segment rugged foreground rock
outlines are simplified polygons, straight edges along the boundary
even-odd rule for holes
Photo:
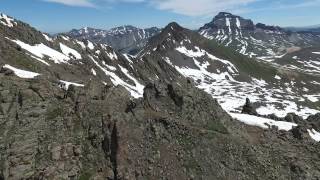
[[[22,80],[13,76],[1,74],[0,83],[0,108],[1,132],[0,136],[1,146],[1,173],[2,179],[316,179],[320,177],[319,144],[309,140],[298,140],[289,132],[266,131],[255,127],[248,127],[231,119],[209,95],[193,87],[191,83],[187,81],[182,84],[168,84],[164,83],[148,84],[144,91],[144,98],[131,100],[128,92],[122,87],[111,88],[92,81],[83,88],[77,88],[72,86],[66,91],[59,88],[54,80],[42,78],[27,80]]]

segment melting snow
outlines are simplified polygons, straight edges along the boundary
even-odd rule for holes
[[[91,71],[94,76],[98,75],[97,74],[96,72],[92,67]]]
[[[318,142],[320,142],[320,133],[314,130],[315,129],[309,130],[310,129],[307,130],[311,138]]]
[[[239,29],[241,29],[241,24],[239,18],[236,18],[236,24]]]
[[[230,19],[231,18],[226,18],[226,26],[228,27],[229,33],[230,34],[232,34],[231,26]]]
[[[47,35],[43,33],[42,34],[45,38],[46,40],[52,42],[54,40],[51,38]]]
[[[179,47],[175,50],[193,59],[194,63],[198,68],[192,69],[192,68],[176,66],[168,57],[164,58],[166,62],[178,70],[182,74],[187,77],[194,79],[197,84],[197,87],[212,95],[213,98],[216,98],[225,111],[232,112],[240,110],[244,104],[247,97],[253,102],[260,102],[262,103],[257,110],[259,114],[264,115],[274,114],[280,117],[284,117],[288,113],[295,112],[296,114],[305,118],[310,115],[318,113],[320,111],[303,106],[299,106],[294,102],[301,100],[302,96],[293,92],[293,85],[288,83],[286,87],[277,87],[271,88],[269,84],[265,81],[252,78],[251,82],[244,82],[236,81],[233,77],[238,71],[236,67],[231,63],[229,61],[220,59],[198,48],[195,50],[188,50],[184,47]],[[212,60],[216,60],[224,63],[227,67],[227,72],[216,71],[219,73],[213,73],[208,71],[207,68],[211,61],[203,62],[201,58],[201,64],[198,58],[208,56]],[[280,79],[276,75],[275,78]],[[291,93],[289,96],[287,92]]]
[[[113,51],[111,53],[107,52],[106,53],[109,57],[111,60],[117,60],[118,58],[117,54]]]
[[[202,51],[200,48],[196,47],[195,46],[196,51],[190,50],[189,50],[185,47],[184,46],[176,48],[176,50],[185,55],[191,57],[201,57],[205,55],[205,51]]]
[[[69,37],[65,36],[61,36],[65,41],[69,41],[71,39]]]
[[[280,80],[281,80],[281,77],[277,75],[276,74],[275,79]]]
[[[248,125],[261,127],[262,128],[267,129],[273,127],[271,126],[275,126],[280,130],[290,131],[293,127],[297,126],[297,124],[288,122],[271,120],[271,119],[264,118],[251,115],[234,113],[229,113],[233,118],[242,122]]]
[[[123,73],[130,79],[135,83],[135,89],[134,87],[133,91],[130,91],[132,95],[132,96],[138,98],[143,96],[140,95],[143,95],[144,89],[144,85],[140,84],[138,80],[137,80],[132,76],[129,74],[128,70],[119,65],[120,68]]]
[[[32,55],[31,56],[32,58],[48,66],[50,66],[50,64],[43,60],[39,58]]]
[[[320,98],[320,95],[304,95],[304,97],[306,97],[309,101],[314,102],[318,102]]]
[[[276,126],[278,129],[279,130],[289,131],[293,129],[292,128],[297,126],[297,124],[289,122],[281,121],[276,121],[271,119],[245,114],[233,113],[229,113],[231,117],[248,125],[252,126],[256,126],[264,129],[268,129],[272,127],[272,126]],[[320,133],[313,129],[312,130],[308,129],[307,129],[309,136],[314,140],[318,142],[320,142]]]
[[[15,75],[16,75],[21,78],[29,78],[27,79],[33,78],[41,74],[29,71],[19,69],[14,67],[7,64],[5,65],[3,67],[11,70],[14,71]]]
[[[70,54],[72,55],[77,59],[82,59],[81,55],[76,50],[72,49],[65,45],[61,43],[60,44],[60,48],[63,53],[68,56],[70,56]]]
[[[94,49],[94,46],[92,42],[90,41],[88,41],[88,48],[92,50]]]
[[[108,71],[107,69],[102,66],[96,61],[94,59],[91,55],[90,57],[89,55],[90,59],[97,65],[95,66],[99,67],[108,77],[109,75],[112,82],[115,86],[120,85],[127,89],[130,93],[132,97],[137,98],[139,98],[143,96],[143,85],[142,85],[134,78],[130,75],[126,69],[120,66],[122,72],[130,79],[135,82],[135,86],[129,84],[124,81],[118,76],[113,72]]]
[[[62,86],[62,88],[67,90],[71,84],[72,85],[79,87],[84,87],[84,85],[82,84],[71,82],[66,81],[62,80],[58,80],[65,86]]]
[[[76,43],[80,45],[82,49],[85,49],[86,47],[84,43],[84,42],[76,40]]]
[[[130,55],[126,54],[123,54],[123,55],[126,59],[126,61],[127,59],[129,63],[132,64],[133,64],[132,59],[131,61]]]
[[[35,46],[30,45],[18,40],[13,40],[9,39],[17,44],[22,48],[26,50],[36,56],[40,58],[45,58],[43,57],[47,56],[56,63],[67,63],[68,59],[69,60],[71,59],[67,56],[45,45],[41,43],[42,44],[33,45]]]
[[[9,27],[13,27],[14,26],[18,24],[14,21],[14,19],[9,17],[6,15],[1,13],[0,16],[0,23],[4,25]]]

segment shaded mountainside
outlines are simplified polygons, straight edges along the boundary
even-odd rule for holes
[[[117,50],[123,53],[128,53],[134,55],[140,51],[145,45],[149,38],[159,33],[161,30],[155,27],[143,29],[138,28],[131,26],[123,26],[115,28],[109,30],[105,30],[89,28],[88,27],[77,30],[73,30],[67,33],[66,34],[74,38],[80,39],[86,39],[96,43],[108,44]]]
[[[0,145],[0,179],[169,179],[316,179],[320,177],[319,144],[310,137],[320,131],[318,123],[319,115],[311,116],[306,122],[293,115],[285,117],[287,122],[276,121],[281,124],[263,123],[266,129],[246,125],[235,110],[228,114],[213,97],[219,96],[219,91],[211,89],[216,87],[232,89],[232,85],[243,84],[253,89],[268,89],[266,83],[286,83],[291,76],[304,80],[311,92],[319,86],[311,83],[314,77],[298,73],[294,76],[285,71],[281,73],[271,65],[256,62],[182,27],[175,23],[171,23],[158,35],[153,37],[137,58],[122,54],[104,44],[93,43],[87,40],[80,41],[63,35],[52,38],[17,20],[1,15],[0,22]],[[252,92],[234,91],[243,97]],[[274,79],[275,75],[281,76],[282,80]],[[286,126],[286,130],[278,131],[282,126]],[[254,116],[247,115],[247,120],[251,120]],[[238,118],[234,120],[229,114]],[[241,99],[235,99],[244,104]]]
[[[304,32],[292,32],[277,26],[269,26],[261,23],[255,24],[250,20],[228,13],[223,12],[215,16],[212,21],[199,29],[200,34],[209,39],[214,39],[220,43],[250,57],[256,57],[262,60],[271,61],[293,51],[297,51],[302,48],[318,45],[320,44],[320,33],[308,31]]]

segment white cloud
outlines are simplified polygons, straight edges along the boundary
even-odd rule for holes
[[[245,7],[247,4],[252,3],[257,1],[259,0],[152,0],[152,4],[156,7],[162,10],[167,10],[180,14],[191,16],[195,16],[212,15],[218,13],[216,12],[225,11],[233,11],[233,10]]]
[[[41,0],[43,1],[59,3],[71,6],[95,7],[99,7],[103,4],[113,4],[121,2],[124,3],[143,3],[148,4],[155,8],[162,10],[165,10],[179,14],[198,17],[199,16],[213,16],[219,12],[224,11],[236,13],[256,11],[262,11],[265,9],[271,10],[295,8],[308,7],[320,4],[320,0],[301,0],[300,3],[294,3],[290,0],[276,0],[278,1],[270,0]],[[264,7],[258,7],[252,8],[252,3],[263,1]]]
[[[95,7],[95,5],[91,2],[88,0],[42,0],[48,2],[58,3],[70,6],[74,6],[89,7]]]
[[[149,4],[158,9],[171,11],[175,13],[180,14],[191,16],[211,15],[221,11],[229,11],[252,2],[259,1],[257,0],[42,0],[42,1],[58,3],[70,6],[94,7],[97,7],[97,4],[104,2],[111,3],[123,2],[130,3],[145,3]]]

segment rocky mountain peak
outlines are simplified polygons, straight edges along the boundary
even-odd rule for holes
[[[236,30],[235,29],[241,30],[239,29],[248,30],[254,30],[254,25],[253,21],[249,19],[245,19],[239,16],[234,15],[230,13],[225,12],[221,12],[217,15],[216,15],[210,23],[204,25],[200,30],[209,29],[223,29],[229,31],[229,33]]]
[[[175,22],[173,22],[169,23],[164,29],[163,32],[178,32],[184,29],[185,28],[182,28],[179,24]]]

